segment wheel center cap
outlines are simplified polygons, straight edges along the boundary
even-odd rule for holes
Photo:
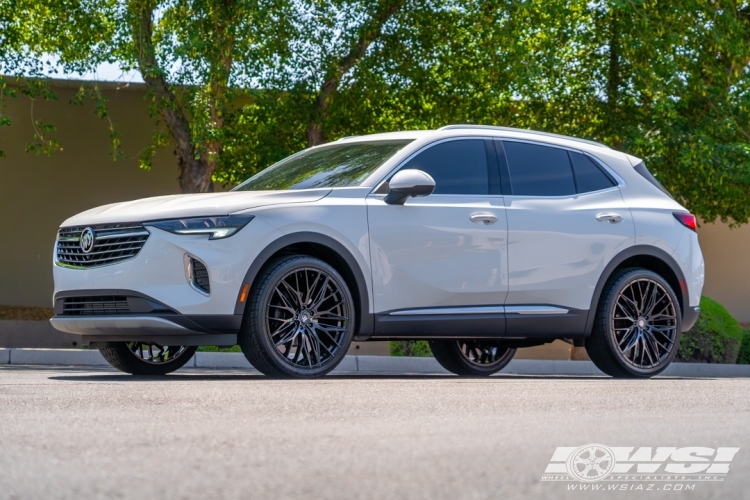
[[[639,329],[641,329],[645,328],[646,324],[646,323],[645,319],[641,318],[637,321],[637,325]]]
[[[299,314],[299,320],[302,324],[306,324],[310,322],[311,320],[311,315],[306,311],[304,311]]]

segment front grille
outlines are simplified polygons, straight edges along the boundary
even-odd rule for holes
[[[91,297],[68,297],[64,299],[62,315],[107,315],[128,314],[131,312],[126,296],[93,296]]]
[[[203,291],[208,294],[210,294],[210,286],[208,273],[207,269],[204,264],[196,259],[191,258],[192,274],[192,282],[195,287]]]
[[[141,224],[108,224],[94,226],[61,228],[58,233],[57,252],[57,262],[63,265],[80,268],[90,268],[118,263],[135,257],[144,245],[150,234]],[[93,244],[88,253],[81,248],[81,239],[83,232],[88,228],[92,229],[94,236]]]

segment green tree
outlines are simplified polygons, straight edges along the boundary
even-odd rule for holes
[[[183,192],[204,192],[213,190],[212,178],[218,167],[227,136],[226,121],[234,102],[264,69],[264,55],[282,51],[290,4],[282,0],[243,1],[235,0],[214,1],[210,0],[105,0],[94,2],[79,0],[1,0],[0,7],[4,32],[2,59],[4,72],[18,76],[47,77],[49,65],[44,58],[49,57],[66,72],[83,74],[106,62],[118,64],[124,70],[137,69],[147,86],[151,113],[157,125],[150,144],[141,151],[141,167],[149,168],[155,150],[170,143],[174,146],[180,172],[179,183]],[[22,81],[22,91],[34,99],[38,95],[55,98],[44,79]],[[82,84],[80,97],[94,94],[101,117],[107,117],[106,104],[96,86],[89,88]],[[57,145],[38,132],[39,150],[50,154]],[[113,150],[119,149],[115,130],[112,126]]]
[[[287,43],[288,51],[272,58],[277,63],[269,67],[257,90],[237,110],[231,121],[239,125],[233,129],[240,138],[216,177],[223,182],[234,183],[301,148],[346,136],[408,128],[425,128],[420,109],[423,102],[440,101],[432,93],[437,86],[427,86],[435,63],[439,58],[445,40],[458,37],[461,27],[458,21],[468,13],[463,1],[338,0],[327,2],[300,1],[297,6],[300,10],[293,23],[293,34]]]
[[[745,224],[750,216],[750,7],[734,0],[684,0],[678,3],[653,0],[523,0],[264,0],[252,2],[237,0],[103,0],[95,3],[81,0],[0,0],[0,64],[13,75],[45,76],[42,55],[52,55],[66,71],[84,72],[104,61],[139,70],[146,82],[159,128],[141,158],[145,167],[156,148],[174,144],[181,170],[180,184],[186,192],[210,190],[212,180],[234,184],[295,150],[343,136],[400,129],[434,128],[449,123],[472,122],[544,130],[595,139],[644,159],[655,174],[678,199],[704,220]],[[30,151],[49,153],[58,147],[52,125],[39,121]],[[41,82],[29,81],[20,90],[32,99],[56,98]],[[108,119],[106,104],[95,86],[80,93],[96,100],[99,115]],[[119,147],[116,131],[110,124],[114,156]],[[2,84],[0,101],[13,90]],[[0,108],[0,125],[8,123]]]
[[[623,1],[591,2],[555,0],[522,2],[510,20],[519,24],[511,28],[526,55],[517,75],[511,123],[517,126],[534,128],[594,139],[642,158],[665,186],[686,206],[706,221],[718,219],[733,224],[745,224],[750,216],[750,170],[748,114],[750,76],[747,71],[750,43],[747,5],[728,1],[683,1],[678,4],[646,0],[638,2]]]

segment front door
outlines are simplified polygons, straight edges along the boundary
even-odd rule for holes
[[[431,175],[436,180],[436,189],[431,196],[408,199],[404,205],[388,205],[383,200],[383,195],[372,195],[367,199],[377,336],[439,336],[443,335],[488,336],[502,336],[505,326],[503,307],[508,288],[506,243],[507,231],[504,200],[499,191],[499,180],[493,143],[482,139],[457,139],[441,142],[421,151],[402,167],[419,169]]]

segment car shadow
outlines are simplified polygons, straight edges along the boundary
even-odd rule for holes
[[[350,380],[399,380],[404,381],[433,380],[463,382],[467,381],[501,383],[505,381],[532,380],[561,381],[567,380],[586,381],[599,381],[611,379],[605,376],[576,375],[534,375],[500,374],[489,377],[460,377],[448,374],[368,374],[352,372],[344,373],[333,373],[321,378],[313,379],[276,379],[265,376],[257,372],[235,373],[181,373],[177,372],[164,376],[137,376],[120,373],[60,375],[49,376],[49,380],[76,382],[162,382],[173,383],[191,381],[243,381],[264,383],[283,382],[323,383],[331,381]],[[655,380],[697,380],[697,378],[679,377],[660,377]]]

